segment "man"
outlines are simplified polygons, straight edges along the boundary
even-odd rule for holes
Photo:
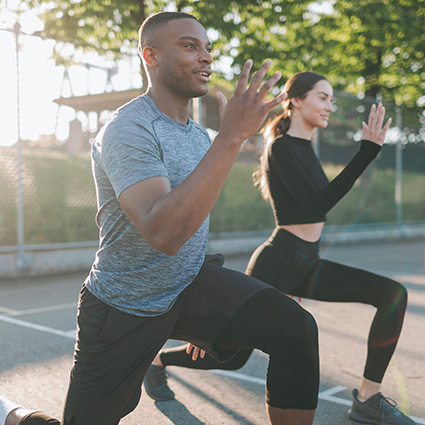
[[[234,95],[229,101],[219,92],[221,129],[212,145],[205,130],[188,118],[191,99],[207,93],[211,72],[211,44],[204,29],[191,14],[165,12],[151,16],[141,25],[139,50],[149,79],[148,92],[118,109],[100,132],[93,145],[92,162],[98,201],[97,221],[100,231],[100,246],[94,263],[80,293],[78,316],[78,331],[74,362],[62,424],[79,425],[115,425],[138,405],[144,374],[160,349],[168,338],[188,340],[220,360],[226,360],[242,348],[258,348],[270,354],[267,390],[267,410],[271,424],[309,425],[313,422],[318,392],[318,363],[317,328],[313,317],[292,300],[262,282],[222,267],[222,256],[205,257],[208,233],[208,217],[243,142],[257,131],[271,109],[284,99],[284,93],[267,102],[265,98],[281,76],[277,73],[261,86],[271,62],[265,62],[247,87],[252,61],[245,63]],[[19,419],[20,409],[14,409],[5,424],[33,424],[38,412]]]

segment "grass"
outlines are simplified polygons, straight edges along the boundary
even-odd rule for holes
[[[252,174],[257,164],[243,163],[236,163],[229,176],[211,215],[211,233],[248,231],[272,229],[274,225],[272,210],[268,203],[262,199],[258,190],[252,183]],[[370,167],[362,177],[356,183],[352,189],[327,215],[329,225],[337,225],[396,222],[396,205],[394,199],[395,171]],[[425,187],[425,173],[403,172],[403,220],[408,221],[417,221],[425,219],[425,191],[418,189]],[[343,168],[331,164],[325,164],[324,167],[329,179],[333,179]]]
[[[62,243],[98,240],[98,230],[95,224],[96,204],[94,183],[92,179],[89,154],[73,155],[61,153],[30,150],[24,151],[23,162],[24,238],[25,244]],[[274,227],[273,215],[269,203],[263,200],[257,188],[252,183],[252,173],[258,164],[239,162],[234,165],[211,215],[211,233],[216,234],[268,230]],[[328,224],[335,225],[392,222],[396,221],[396,208],[394,200],[395,172],[371,167],[344,198],[328,215]],[[13,151],[0,151],[0,184],[2,200],[0,204],[0,246],[16,245],[17,241],[17,201],[17,166]],[[420,188],[425,188],[425,173],[404,172],[403,177],[403,220],[408,221],[425,220],[425,191]],[[326,172],[331,179],[342,169],[332,164],[325,164]]]

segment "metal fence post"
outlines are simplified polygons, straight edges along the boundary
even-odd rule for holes
[[[16,22],[13,29],[15,35],[16,67],[16,74],[17,78],[16,82],[17,98],[17,141],[16,145],[17,149],[17,222],[17,248],[16,267],[20,271],[30,268],[25,258],[24,237],[24,214],[23,197],[22,174],[22,143],[20,129],[20,73],[19,52],[20,48],[19,43],[19,37],[21,33],[21,28],[19,22]]]
[[[399,228],[402,229],[403,221],[402,190],[402,174],[403,168],[402,159],[402,139],[401,135],[402,131],[402,115],[401,106],[397,105],[395,108],[396,127],[398,128],[399,132],[399,136],[396,144],[395,155],[396,178],[395,183],[395,193],[396,215],[396,221]]]

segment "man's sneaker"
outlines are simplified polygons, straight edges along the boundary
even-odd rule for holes
[[[355,422],[373,425],[417,425],[414,421],[405,415],[396,408],[397,404],[394,400],[384,397],[380,392],[374,395],[362,403],[358,398],[358,389],[353,389],[353,403],[351,408],[348,412],[349,418]]]
[[[164,401],[173,400],[175,396],[174,392],[168,387],[167,381],[168,375],[165,370],[165,367],[158,365],[151,364],[146,373],[144,380],[144,386],[147,393],[151,398],[157,401]]]

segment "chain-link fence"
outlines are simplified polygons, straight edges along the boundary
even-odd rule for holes
[[[99,233],[95,224],[96,206],[95,191],[91,173],[88,134],[81,133],[85,140],[78,152],[69,145],[74,141],[46,147],[32,147],[27,144],[23,146],[0,147],[0,252],[21,252],[58,247],[96,246]],[[350,192],[328,215],[328,225],[355,225],[391,223],[402,225],[408,222],[420,222],[425,220],[425,169],[424,116],[413,110],[389,107],[387,111],[398,126],[391,129],[388,142],[384,147],[379,156],[363,175]],[[213,238],[231,232],[253,233],[271,230],[274,226],[273,216],[269,204],[262,199],[258,190],[253,185],[252,174],[258,166],[258,151],[261,143],[246,143],[228,179],[211,216],[211,232]],[[330,178],[334,176],[347,164],[357,151],[362,119],[370,107],[370,102],[338,93],[336,109],[328,127],[317,134],[316,149]]]
[[[16,147],[0,147],[0,185],[1,189],[0,220],[0,251],[19,249],[17,245],[24,245],[26,249],[31,249],[92,241],[97,240],[97,229],[94,221],[96,209],[95,191],[91,173],[89,153],[70,154],[59,150],[31,149],[23,149],[19,156]]]

